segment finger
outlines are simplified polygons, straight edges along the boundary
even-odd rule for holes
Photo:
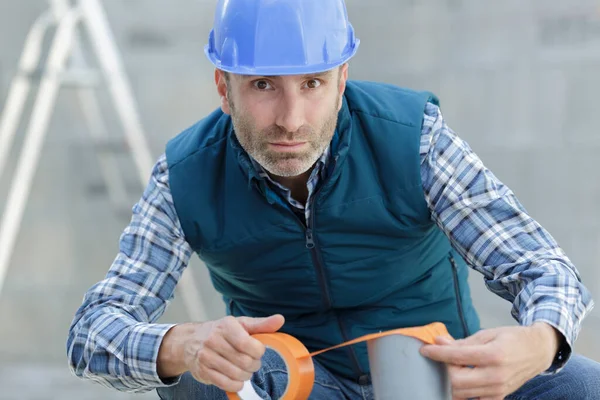
[[[207,378],[202,377],[198,375],[198,371],[190,371],[191,374],[194,379],[201,383],[205,385],[211,385],[214,383],[210,382]]]
[[[251,373],[253,373],[259,370],[261,366],[261,359],[255,359],[244,353],[241,353],[237,350],[228,342],[224,338],[219,336],[212,349],[225,359],[238,367],[242,370]]]
[[[223,390],[227,392],[231,392],[235,393],[240,391],[243,387],[243,381],[239,381],[233,380],[216,370],[210,369],[206,371],[206,375],[210,382],[214,385]]]
[[[497,368],[476,368],[449,366],[448,372],[451,383],[453,397],[464,399],[468,399],[475,398],[480,399],[486,397],[503,399],[503,394],[506,387],[503,382]]]
[[[240,368],[214,351],[208,348],[201,352],[198,361],[201,369],[205,371],[212,370],[216,371],[233,381],[244,381],[249,380],[252,376],[252,372],[245,371]]]
[[[266,348],[261,342],[256,339],[252,338],[237,319],[232,319],[227,321],[223,331],[223,337],[238,353],[246,354],[255,360],[260,360],[264,354]]]
[[[284,316],[277,314],[272,316],[265,318],[238,317],[237,319],[238,321],[250,335],[261,333],[272,333],[278,331],[283,325],[285,321]]]
[[[247,354],[233,347],[233,345],[227,340],[226,336],[231,334],[237,329],[242,337],[246,339],[252,339],[239,325],[234,319],[231,325],[226,326],[221,330],[220,334],[214,334],[205,340],[203,344],[204,347],[217,353],[235,365],[248,372],[252,373],[256,371],[260,368],[260,358],[254,358]]]
[[[454,392],[461,395],[465,395],[469,394],[462,392],[468,390],[475,388],[488,387],[502,387],[504,383],[503,379],[503,375],[499,372],[498,368],[492,367],[479,367],[475,368],[452,366],[448,366],[448,373]]]
[[[447,336],[439,336],[435,338],[435,343],[441,345],[446,345],[454,343],[456,341],[452,338]]]
[[[467,366],[490,365],[494,360],[494,355],[489,345],[460,346],[452,344],[454,345],[425,345],[420,349],[420,353],[424,356],[436,361],[454,365]]]
[[[471,388],[458,390],[452,389],[452,396],[462,399],[471,399],[475,398],[480,400],[484,398],[497,399],[495,398],[502,399],[505,397],[502,394],[502,388],[498,387],[489,387],[485,386],[483,387]]]

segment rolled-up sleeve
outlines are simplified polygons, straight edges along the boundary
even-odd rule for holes
[[[589,291],[582,283],[578,271],[551,235],[527,213],[512,191],[488,170],[466,142],[459,138],[446,124],[438,107],[429,103],[426,108],[421,139],[421,173],[425,196],[434,220],[449,238],[452,244],[471,267],[483,274],[487,286],[491,291],[512,303],[512,316],[522,325],[527,326],[539,321],[546,322],[563,334],[566,340],[566,347],[561,350],[560,357],[552,368],[552,372],[558,371],[569,358],[572,346],[578,336],[582,320],[594,305]]]
[[[157,373],[157,357],[162,338],[173,325],[155,323],[162,314],[173,297],[175,287],[189,261],[191,250],[183,234],[168,185],[168,171],[166,159],[163,154],[154,167],[149,183],[140,200],[133,208],[133,217],[120,238],[118,254],[105,278],[90,288],[84,297],[83,303],[77,311],[70,327],[67,343],[68,360],[72,372],[76,375],[121,391],[140,392],[151,390],[156,387],[174,384],[176,380],[162,381]]]

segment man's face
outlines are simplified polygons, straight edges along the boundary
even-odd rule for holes
[[[282,76],[250,76],[230,74],[226,80],[222,71],[216,71],[215,76],[219,93],[221,94],[223,111],[231,115],[236,135],[244,150],[264,167],[271,174],[282,177],[291,177],[300,175],[311,169],[332,139],[337,122],[337,115],[342,103],[341,99],[347,77],[347,65],[323,73],[306,75]]]

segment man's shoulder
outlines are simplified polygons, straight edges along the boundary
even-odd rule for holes
[[[388,92],[406,95],[410,96],[424,92],[406,87],[405,87],[390,83],[379,81],[360,80],[352,79],[347,80],[347,86],[352,89],[352,88],[361,90],[367,92]]]
[[[345,95],[351,111],[361,113],[367,114],[373,117],[385,119],[402,123],[410,123],[415,117],[420,124],[426,104],[431,103],[437,105],[439,104],[438,98],[431,92],[423,90],[416,90],[392,84],[380,82],[355,80],[348,80]]]
[[[167,144],[166,149],[166,156],[169,166],[172,166],[187,158],[191,155],[208,148],[222,144],[226,141],[231,125],[230,115],[224,114],[220,108],[215,110],[171,139]]]

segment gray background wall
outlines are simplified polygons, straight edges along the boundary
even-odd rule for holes
[[[351,65],[352,78],[377,80],[437,92],[448,124],[471,145],[489,168],[514,190],[531,214],[554,235],[581,271],[584,280],[597,299],[600,294],[600,212],[599,133],[596,95],[600,90],[600,3],[596,0],[510,0],[486,3],[478,0],[348,0],[349,13],[362,45]],[[87,288],[103,277],[116,253],[119,235],[129,219],[126,212],[110,208],[96,158],[96,150],[89,140],[74,91],[65,88],[58,101],[15,252],[0,299],[0,399],[55,399],[156,398],[155,394],[127,395],[114,393],[94,384],[80,382],[68,374],[64,344],[69,323]],[[167,140],[218,105],[212,81],[212,67],[201,52],[211,24],[214,0],[105,0],[105,6],[124,60],[155,157],[159,156]],[[0,0],[0,108],[4,103],[25,37],[32,22],[47,6],[43,0]],[[470,275],[475,299],[485,327],[512,324],[509,304],[487,292],[478,273]],[[586,321],[575,350],[600,361],[600,349],[594,339],[600,331],[600,311],[594,310]],[[190,270],[201,283],[203,297],[213,318],[223,315],[222,305],[212,290],[201,262],[193,261]],[[123,155],[120,161],[132,206],[141,194],[131,162]],[[187,320],[178,296],[161,321]],[[7,173],[0,178],[0,207],[5,205],[10,181]],[[22,139],[18,139],[7,172],[12,172]],[[112,120],[110,135],[117,139],[121,131]],[[103,104],[108,106],[106,94],[100,93]]]

